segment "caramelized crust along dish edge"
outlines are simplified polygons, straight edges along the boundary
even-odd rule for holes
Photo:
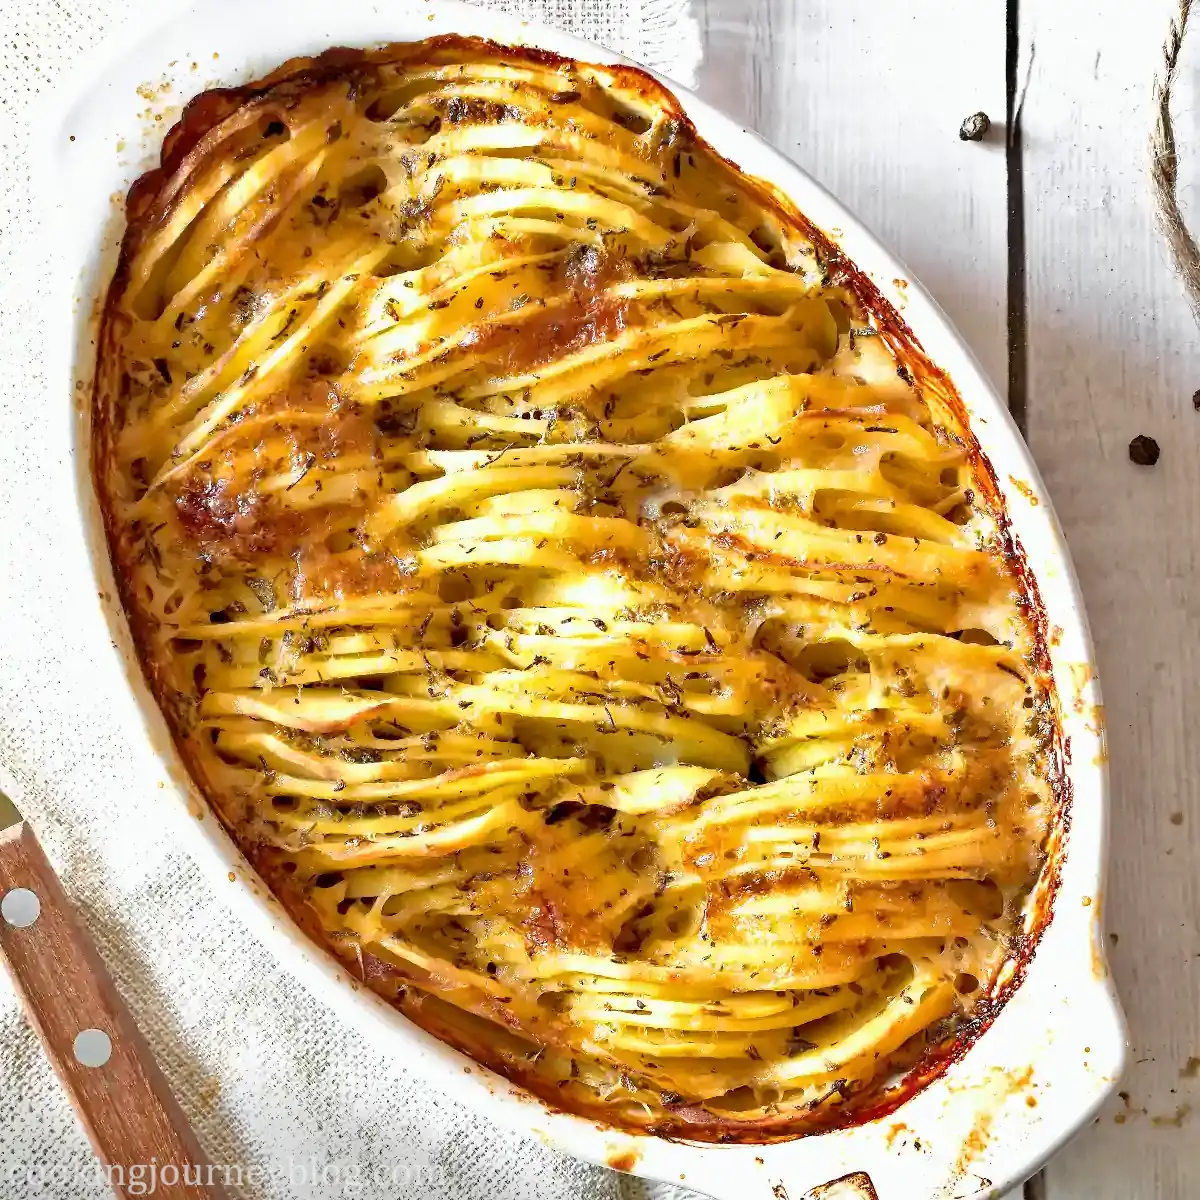
[[[414,1021],[537,1094],[546,1102],[623,1127],[714,1141],[767,1141],[859,1121],[893,1108],[935,1074],[985,1028],[1016,983],[1050,913],[1057,849],[1067,824],[1067,785],[1062,771],[1062,749],[1035,580],[1026,572],[989,466],[975,441],[953,386],[927,359],[897,314],[828,240],[768,187],[735,174],[697,135],[666,89],[636,69],[588,67],[541,52],[498,47],[466,38],[368,51],[332,51],[313,60],[292,60],[259,84],[205,93],[190,104],[163,146],[163,167],[147,175],[129,192],[127,233],[101,327],[99,367],[95,379],[93,462],[119,588],[144,671],[183,756],[227,828],[299,923]],[[132,378],[128,338],[135,321],[161,322],[175,303],[179,313],[167,323],[183,343],[194,324],[203,325],[201,307],[179,303],[162,280],[134,276],[158,236],[195,202],[200,188],[237,186],[235,169],[216,152],[239,135],[230,127],[242,121],[267,147],[253,153],[267,155],[276,144],[310,136],[313,157],[336,153],[353,135],[358,89],[380,89],[376,72],[419,70],[451,61],[562,75],[565,84],[549,103],[572,110],[595,87],[597,106],[622,104],[630,141],[651,134],[666,193],[648,202],[675,200],[671,176],[711,173],[740,197],[730,222],[761,208],[784,233],[783,245],[772,248],[757,246],[772,275],[760,288],[765,299],[751,313],[691,309],[686,283],[718,277],[727,291],[749,288],[754,280],[727,273],[737,238],[702,230],[699,238],[681,218],[680,237],[655,246],[649,219],[643,233],[630,217],[619,238],[580,239],[559,254],[548,249],[545,232],[525,227],[527,241],[499,236],[505,247],[545,260],[506,267],[521,275],[523,306],[500,306],[495,287],[471,293],[490,322],[471,325],[475,356],[490,356],[492,375],[466,382],[475,388],[473,413],[487,413],[483,454],[474,452],[468,435],[445,435],[461,413],[444,411],[434,433],[450,437],[453,448],[418,444],[409,425],[410,411],[387,407],[408,371],[419,371],[437,356],[421,343],[397,348],[393,356],[338,361],[340,345],[317,337],[318,346],[305,346],[303,370],[288,376],[287,399],[277,404],[273,392],[247,403],[223,426],[222,415],[205,427],[203,406],[252,387],[266,357],[327,302],[337,308],[336,264],[314,294],[300,296],[295,316],[257,312],[261,296],[274,303],[270,285],[245,286],[245,296],[222,299],[240,309],[227,361],[192,372],[183,385],[168,353],[140,363],[150,384]],[[869,784],[888,771],[907,778],[888,732],[843,730],[841,758],[812,758],[814,741],[827,753],[829,738],[802,724],[815,711],[824,725],[844,715],[839,702],[827,703],[828,680],[847,696],[854,665],[805,657],[804,621],[827,622],[830,604],[850,610],[864,602],[856,587],[842,590],[830,584],[828,605],[810,593],[804,601],[773,579],[771,572],[795,571],[794,563],[820,541],[814,527],[863,529],[870,548],[852,563],[838,563],[833,582],[863,579],[886,558],[888,541],[912,541],[939,573],[938,539],[955,535],[920,513],[914,496],[946,512],[966,493],[962,506],[988,526],[987,560],[982,573],[1002,561],[1016,598],[1015,617],[1023,637],[1007,655],[999,636],[987,648],[993,666],[1033,699],[1030,736],[1035,742],[1039,778],[1023,782],[1045,785],[1034,820],[1043,822],[1049,841],[1040,834],[1023,840],[1035,853],[1024,882],[1039,879],[1019,919],[1005,896],[1005,914],[992,914],[989,936],[1004,952],[960,955],[964,970],[946,968],[948,947],[987,897],[974,896],[970,906],[948,882],[975,883],[972,872],[948,866],[946,874],[920,883],[912,895],[942,947],[922,949],[917,956],[859,928],[865,915],[896,929],[904,916],[891,911],[905,903],[888,866],[887,831],[876,819],[865,852],[848,843],[839,856],[840,820],[804,822],[797,797],[761,808],[771,789],[833,763],[860,760],[855,769]],[[772,337],[770,321],[786,322],[797,356],[769,378],[780,413],[774,438],[793,437],[795,421],[810,409],[851,429],[869,456],[907,439],[932,461],[941,453],[922,421],[922,404],[933,414],[933,424],[957,434],[957,444],[946,448],[957,482],[935,495],[928,480],[891,479],[878,484],[883,505],[914,508],[890,536],[862,514],[861,498],[818,511],[816,484],[806,484],[803,472],[838,470],[830,455],[814,468],[803,456],[814,452],[797,436],[787,502],[777,502],[779,457],[764,446],[736,458],[737,471],[714,473],[690,490],[699,468],[688,428],[730,413],[739,387],[754,405],[745,417],[771,428],[762,380],[741,362],[725,369],[723,400],[688,399],[684,434],[653,428],[650,393],[634,396],[629,411],[585,413],[586,400],[555,406],[556,423],[547,422],[532,403],[515,419],[488,407],[495,378],[527,378],[526,391],[544,387],[539,371],[565,357],[632,339],[668,320],[659,304],[664,294],[674,310],[670,320],[689,321],[687,339],[699,338],[709,323],[721,332],[716,351],[737,344],[737,327],[748,326],[747,340]],[[409,562],[437,563],[439,571],[485,579],[500,591],[512,554],[522,550],[514,529],[537,533],[529,565],[543,584],[533,601],[520,587],[511,593],[512,604],[487,605],[483,594],[435,595],[428,623],[417,623],[421,688],[392,690],[382,681],[402,668],[414,631],[394,621],[384,642],[362,607],[342,622],[307,622],[291,642],[305,642],[289,661],[298,705],[304,685],[334,682],[338,662],[355,659],[359,698],[390,705],[404,718],[389,719],[387,737],[350,735],[354,714],[338,709],[334,694],[319,697],[326,707],[305,723],[281,726],[259,701],[288,693],[281,655],[294,648],[255,629],[250,658],[182,621],[171,640],[172,657],[162,636],[161,598],[147,599],[145,580],[174,566],[161,563],[158,536],[189,547],[203,565],[182,605],[210,586],[226,600],[221,580],[237,575],[251,593],[238,612],[226,605],[224,621],[274,620],[277,611],[317,615],[373,595],[395,597],[407,593]],[[489,817],[465,799],[479,773],[469,765],[481,749],[514,816],[510,830],[522,829],[523,852],[484,871],[478,861],[461,877],[407,879],[406,886],[461,895],[469,874],[467,912],[452,898],[438,912],[436,934],[421,924],[398,887],[390,904],[377,891],[362,892],[368,878],[377,881],[377,863],[337,858],[322,841],[328,822],[362,821],[356,844],[378,844],[379,822],[389,823],[390,836],[428,837],[424,816],[435,803],[452,806],[465,822]],[[321,164],[308,176],[299,160],[292,175],[271,184],[295,197],[280,201],[275,194],[255,213],[250,205],[229,211],[223,223],[213,222],[203,243],[192,235],[206,218],[202,203],[177,241],[179,257],[157,267],[165,278],[201,278],[218,243],[246,248],[272,238],[281,212],[310,214],[322,254],[335,254],[353,208],[371,209],[394,182],[383,184],[368,170],[341,177],[334,203],[321,187]],[[961,711],[938,706],[906,716],[904,733],[894,735],[919,766],[920,785],[893,813],[925,837],[962,832],[975,817],[965,816],[987,789],[976,778],[967,797],[971,755],[987,756],[989,731],[974,729],[965,699]],[[570,593],[570,574],[545,554],[546,543],[559,543],[580,561],[581,577],[616,580],[622,640],[642,663],[652,658],[669,664],[663,673],[638,679],[639,666],[603,660],[620,649],[599,649],[570,628],[573,605],[607,635],[603,589],[580,596]],[[702,594],[690,610],[679,598],[713,555],[738,556],[736,571],[727,563],[718,567],[722,581],[765,563],[745,589],[760,597],[785,595],[747,639],[745,629],[722,624],[725,600]],[[908,662],[919,664],[930,643],[958,655],[937,635],[937,602],[924,623],[896,618],[887,629],[873,625],[844,630],[855,637],[826,640],[855,648],[867,676],[886,669],[881,664],[901,644]],[[395,238],[365,253],[351,238],[339,262],[344,280],[379,271],[380,293],[389,278],[418,277],[430,265],[393,259],[393,248],[434,219],[434,208],[444,183],[431,196],[410,197]],[[590,719],[571,707],[581,688],[597,687],[610,729],[577,738],[583,753],[569,753],[566,739],[514,732],[516,722],[536,719],[521,708],[522,697],[539,671],[546,675],[533,700],[571,726]],[[892,365],[891,387],[871,377],[872,397],[884,406],[856,414],[842,382],[809,373],[855,344],[886,346],[887,362]],[[445,516],[433,525],[399,497],[451,477],[445,470],[453,454],[460,473],[480,479],[499,466],[516,493],[462,488]],[[808,846],[792,868],[775,857],[743,870],[747,844],[762,838],[765,823],[748,815],[732,818],[740,804],[805,827]],[[866,1056],[834,1061],[852,1035],[871,1021],[866,998],[894,1007],[908,1003],[927,1018],[909,1027],[893,1022],[911,1036],[868,1044]],[[429,120],[430,139],[454,126],[509,129],[521,121],[487,92],[450,96],[457,120],[444,111]],[[592,467],[571,457],[538,461],[534,450],[585,444],[587,429],[604,426],[606,452],[628,446],[653,446],[653,452],[614,458],[599,490]],[[632,777],[649,773],[645,763],[632,760],[616,771],[595,766],[622,761],[603,741],[609,733],[685,746],[678,763],[654,762],[655,787]],[[773,988],[747,985],[748,968],[736,953],[757,953],[757,965],[771,964],[772,933],[806,903],[814,906],[812,931],[796,926],[792,957],[770,966]],[[545,872],[576,870],[584,891],[604,895],[605,879],[625,874],[628,894],[607,897],[623,920],[569,911],[576,891],[558,891]],[[129,456],[130,406],[175,405],[170,445],[146,438],[147,455]],[[341,502],[328,501],[309,491],[325,461],[365,458],[368,464]],[[332,511],[328,545],[319,547],[312,520],[258,501],[271,487],[305,497],[310,510]],[[286,468],[278,482],[270,480],[269,463],[255,459],[253,499],[235,487],[244,459],[275,438],[288,448]],[[620,543],[643,525],[676,555],[659,578],[648,575],[637,563],[649,553],[638,545]],[[326,111],[319,133],[288,115],[319,95],[347,106],[344,120]],[[511,994],[530,986],[546,955],[554,966],[555,985],[530,994],[531,1016],[513,1016]],[[715,987],[699,952],[723,943],[739,987]],[[627,968],[630,962],[647,964],[643,980],[624,970],[605,977],[574,960],[604,945],[609,959]],[[248,568],[283,555],[296,563],[289,600],[275,577],[265,582]],[[451,180],[464,200],[503,194],[505,188],[471,191],[469,153],[438,158],[439,169],[451,159],[464,174]],[[453,786],[432,800],[409,764],[424,758],[444,767],[443,783]],[[828,796],[812,785],[811,804],[855,808],[853,789],[841,775]],[[453,703],[469,714],[471,745],[456,723],[431,715],[425,704]],[[157,494],[175,525],[141,525],[145,493]],[[473,575],[468,553],[502,541],[491,572]],[[280,812],[288,838],[264,835],[260,809]],[[489,266],[483,260],[465,266],[476,240],[446,241],[463,259],[461,273]],[[637,370],[660,386],[657,349],[638,360]],[[964,810],[942,812],[937,806],[947,789],[962,788]],[[205,687],[219,643],[225,687]],[[775,726],[767,733],[744,724],[767,710],[775,712]],[[371,340],[391,336],[380,318],[356,331]],[[579,845],[597,856],[598,870],[568,860]],[[733,853],[738,868],[724,874],[710,868],[714,857]],[[878,695],[855,707],[856,718],[886,710]],[[737,832],[706,836],[696,823],[723,821]],[[954,731],[948,742],[940,733],[912,733],[922,720]],[[792,284],[778,278],[785,266],[794,278],[794,293],[780,313],[778,299]],[[401,466],[379,462],[387,456],[384,440],[407,455]],[[620,137],[613,135],[609,170],[622,169]],[[606,858],[622,837],[638,845],[630,854]],[[375,297],[386,318],[397,321],[396,300]],[[824,930],[840,921],[856,932],[826,940]],[[587,508],[563,509],[563,493],[586,497]],[[772,542],[787,537],[796,549],[772,559]],[[689,617],[663,641],[664,616]],[[331,751],[346,766],[334,779],[324,761]],[[505,719],[489,720],[501,693],[509,705]],[[908,688],[907,665],[888,678],[901,680],[899,709]],[[678,812],[662,804],[665,789],[678,789]],[[575,181],[552,184],[566,206]],[[349,787],[360,797],[350,813],[339,795]],[[925,523],[930,537],[915,537],[905,520]],[[434,384],[428,394],[430,405],[450,407]],[[509,749],[514,743],[529,754],[516,769]],[[256,772],[256,780],[237,786],[231,772]],[[976,669],[985,647],[961,651]],[[597,115],[581,105],[577,119],[583,129]],[[845,914],[820,907],[836,892]],[[531,304],[553,312],[528,319],[520,315]],[[187,661],[194,686],[181,686],[180,664]],[[635,269],[622,266],[633,257],[631,242],[642,236]],[[554,424],[579,424],[555,443]],[[443,312],[459,300],[427,295]],[[611,180],[594,188],[616,204]],[[312,824],[287,826],[289,808]],[[923,980],[913,962],[938,963]],[[489,976],[474,982],[484,949]],[[454,861],[479,849],[476,844],[454,849]],[[546,609],[546,619],[521,623],[523,615]],[[393,931],[420,927],[420,936],[406,940]],[[996,829],[996,814],[983,812],[982,827]],[[388,861],[402,875],[415,860]],[[361,396],[369,393],[375,406],[365,418]],[[788,915],[772,908],[772,898],[788,901]],[[386,741],[408,741],[398,758]],[[216,184],[204,172],[231,168]],[[474,608],[483,615],[475,625],[461,611]],[[751,742],[755,753],[744,757],[735,743]],[[238,363],[239,338],[253,355]],[[680,167],[689,150],[702,165]],[[798,971],[800,954],[810,955],[808,973]],[[697,619],[700,606],[715,616],[710,624]],[[541,431],[536,442],[515,421]],[[809,561],[805,578],[823,580]],[[143,312],[135,311],[141,297],[151,295]],[[225,437],[225,459],[213,447]],[[736,433],[736,421],[726,421],[725,434]],[[622,213],[639,213],[631,198]],[[661,281],[679,280],[675,294]],[[279,729],[290,727],[294,736],[279,738]],[[664,845],[673,847],[674,858],[664,858]],[[492,928],[508,921],[503,937]],[[392,90],[404,93],[407,76]]]

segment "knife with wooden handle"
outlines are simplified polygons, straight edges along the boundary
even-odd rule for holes
[[[177,1200],[224,1200],[221,1170],[210,1167],[112,982],[98,954],[32,832],[8,799],[0,794],[0,956],[7,962],[30,1020],[71,1099],[117,1197],[143,1196],[150,1179],[156,1183],[155,1196]]]

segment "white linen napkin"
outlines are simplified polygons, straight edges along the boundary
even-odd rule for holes
[[[64,515],[71,504],[67,448],[49,435],[46,414],[64,400],[48,393],[37,325],[42,268],[25,141],[35,98],[69,72],[73,61],[125,20],[158,21],[155,0],[0,0],[0,586],[0,781],[29,819],[96,939],[120,989],[214,1162],[239,1166],[251,1200],[398,1200],[631,1200],[670,1194],[577,1162],[498,1129],[457,1103],[439,1096],[397,1061],[386,1061],[297,985],[250,937],[156,818],[156,766],[148,752],[122,734],[130,700],[92,689],[96,671],[88,650],[106,636],[93,599],[83,550]],[[6,979],[0,971],[0,1197],[27,1200],[98,1200],[111,1195]],[[558,25],[689,82],[700,55],[699,37],[686,0],[489,0],[486,5]]]

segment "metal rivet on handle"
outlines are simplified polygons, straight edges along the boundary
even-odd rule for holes
[[[81,1031],[74,1039],[73,1050],[76,1059],[83,1067],[96,1068],[103,1066],[108,1062],[112,1052],[112,1043],[108,1035],[99,1029],[90,1028]]]
[[[0,914],[6,923],[16,928],[26,928],[33,925],[39,918],[41,911],[40,901],[34,892],[26,888],[16,888],[7,892],[0,901]]]

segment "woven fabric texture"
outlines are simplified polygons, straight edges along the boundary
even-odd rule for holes
[[[83,551],[64,514],[70,502],[68,448],[47,436],[47,412],[63,398],[49,395],[38,325],[39,231],[26,148],[27,124],[39,96],[70,72],[73,61],[126,21],[157,21],[155,0],[0,0],[0,382],[0,782],[29,818],[97,941],[119,987],[213,1161],[241,1168],[241,1194],[254,1200],[477,1200],[638,1200],[669,1195],[505,1133],[453,1101],[439,1097],[398,1061],[387,1061],[306,993],[250,938],[156,818],[156,767],[149,751],[124,737],[127,697],[94,693],[92,650],[106,635],[92,596]],[[70,1108],[0,971],[0,1197],[27,1200],[98,1200],[110,1196]],[[699,39],[685,0],[493,0],[490,6],[567,28],[688,82],[698,59]]]

